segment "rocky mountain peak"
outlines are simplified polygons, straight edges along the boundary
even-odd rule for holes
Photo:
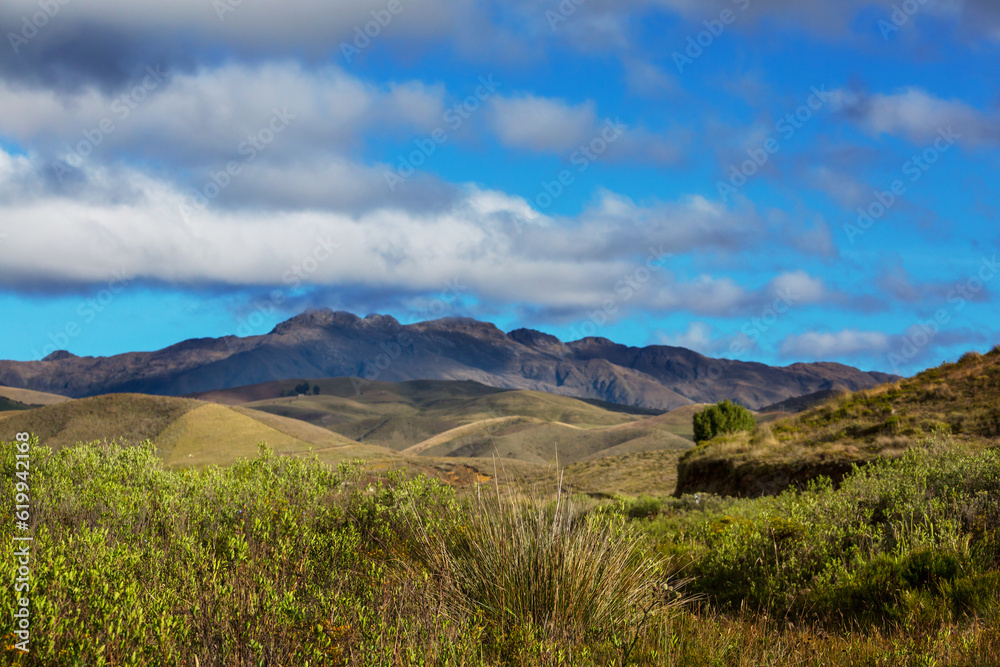
[[[277,325],[272,332],[276,334],[285,334],[304,329],[325,328],[334,326],[347,327],[357,326],[364,321],[352,313],[344,311],[334,311],[329,308],[320,308],[316,309],[310,309]]]
[[[556,337],[536,330],[524,328],[520,328],[507,333],[507,337],[521,344],[529,347],[541,349],[555,347],[563,347],[563,343]]]
[[[499,335],[506,337],[504,333],[492,323],[479,321],[473,318],[465,317],[448,317],[422,323],[426,327],[442,331],[476,333],[477,334],[493,336]]]
[[[57,350],[42,359],[42,361],[58,361],[68,359],[78,358],[78,355],[73,354],[66,350]]]

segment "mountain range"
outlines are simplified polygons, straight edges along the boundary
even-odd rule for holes
[[[422,379],[471,380],[493,387],[534,390],[662,411],[729,398],[754,409],[815,392],[865,389],[897,378],[889,374],[863,371],[838,363],[798,363],[780,368],[759,363],[713,359],[684,348],[656,345],[639,348],[617,344],[605,338],[592,337],[565,343],[553,336],[527,328],[506,333],[490,323],[467,318],[448,318],[406,325],[389,316],[375,314],[362,318],[347,312],[319,308],[291,318],[261,336],[192,339],[154,352],[133,352],[107,357],[81,357],[60,350],[39,361],[0,361],[0,385],[77,397],[126,392],[178,396],[293,378],[351,377],[359,393],[371,381],[397,382]]]

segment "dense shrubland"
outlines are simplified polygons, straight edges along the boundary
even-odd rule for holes
[[[259,457],[225,468],[166,470],[150,447],[91,444],[52,453],[38,445],[32,451],[33,572],[31,653],[24,656],[3,646],[4,665],[195,665],[333,665],[884,664],[990,664],[1000,652],[997,628],[1000,581],[1000,459],[994,450],[961,456],[931,447],[858,471],[837,490],[821,482],[802,492],[755,500],[729,500],[708,496],[604,502],[558,494],[544,499],[518,489],[486,485],[463,497],[434,481],[278,456],[263,448]],[[2,455],[3,493],[11,498],[15,450],[7,445]],[[13,590],[14,561],[2,557],[0,587]],[[7,520],[0,536],[9,545],[12,528]],[[3,616],[0,631],[10,636],[10,615]]]

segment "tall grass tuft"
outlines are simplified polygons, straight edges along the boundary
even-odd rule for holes
[[[419,521],[414,521],[412,556],[437,579],[443,606],[457,617],[477,616],[504,635],[528,626],[550,638],[569,641],[615,633],[619,636],[638,633],[648,619],[680,604],[675,586],[665,581],[658,561],[646,553],[644,537],[620,515],[588,511],[587,505],[567,497],[560,486],[553,502],[509,489],[502,492],[499,483],[467,499],[460,521],[449,534],[428,532]]]

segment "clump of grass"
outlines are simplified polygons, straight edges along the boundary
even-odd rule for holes
[[[772,423],[766,422],[757,425],[753,437],[753,444],[758,447],[767,448],[773,448],[778,446],[778,441],[774,433]]]
[[[597,636],[637,636],[648,619],[680,604],[675,586],[662,575],[661,564],[646,551],[644,536],[617,513],[587,511],[589,507],[557,490],[554,502],[544,503],[542,499],[496,485],[479,488],[479,492],[467,500],[461,511],[462,519],[450,535],[428,531],[417,514],[412,517],[410,536],[416,560],[439,582],[443,606],[455,617],[474,616],[506,635],[524,627],[534,628],[544,637],[575,641]]]

